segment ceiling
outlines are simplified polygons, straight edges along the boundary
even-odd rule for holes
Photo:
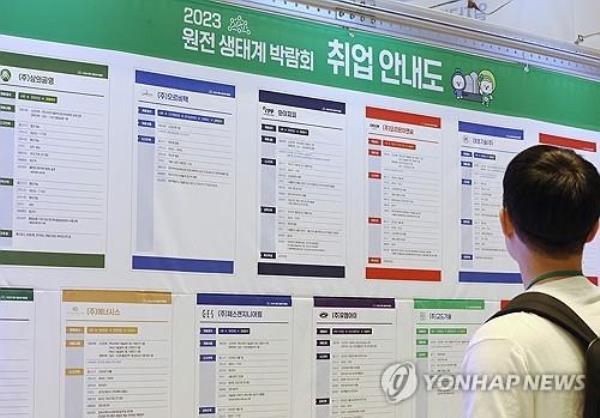
[[[476,0],[470,2],[472,7],[468,7],[469,0],[395,0],[399,2],[427,8],[482,21],[542,37],[573,43],[581,34],[585,38],[580,45],[600,50],[600,0]],[[598,35],[587,37],[585,36],[594,33],[599,33]]]

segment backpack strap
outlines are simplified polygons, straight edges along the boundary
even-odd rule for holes
[[[526,292],[516,297],[502,310],[491,317],[488,322],[498,317],[518,312],[532,313],[544,318],[561,327],[575,337],[583,351],[586,364],[586,382],[584,408],[584,418],[600,418],[600,338],[585,322],[582,318],[563,302],[549,295],[539,292]]]
[[[552,296],[539,292],[526,292],[516,297],[503,309],[491,317],[488,321],[498,317],[512,313],[521,312],[532,313],[548,320],[564,329],[576,338],[584,351],[586,351],[592,342],[599,338],[597,334],[566,304]]]

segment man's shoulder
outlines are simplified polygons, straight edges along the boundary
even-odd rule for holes
[[[528,321],[527,314],[516,313],[500,317],[486,323],[478,329],[472,338],[466,351],[463,366],[463,372],[467,374],[479,374],[498,373],[503,374],[510,373],[521,374],[528,371],[526,350],[523,346],[523,339],[527,334],[528,325],[522,323],[522,319]],[[517,326],[512,326],[513,322],[518,322]]]
[[[476,332],[468,346],[466,359],[475,367],[488,367],[483,365],[489,361],[497,367],[501,366],[508,367],[508,371],[534,372],[554,368],[558,371],[565,371],[578,370],[581,366],[583,356],[576,340],[567,331],[545,319],[530,313],[519,312],[509,314],[493,319],[485,324]],[[558,362],[556,353],[562,353]]]
[[[562,340],[572,337],[564,330],[550,321],[532,313],[516,312],[496,318],[486,323],[480,327],[473,338],[472,343],[480,342],[492,339],[502,339],[515,342],[526,348],[536,348],[539,344],[546,345],[553,337]],[[585,320],[593,329],[600,331],[600,289],[592,284],[584,277],[574,277],[567,280],[561,280],[536,287],[530,291],[544,293],[554,297],[566,304]]]
[[[543,340],[543,335],[540,334],[541,331],[551,328],[552,324],[548,321],[534,314],[522,312],[517,312],[498,317],[484,324],[477,330],[472,339],[470,345],[472,345],[492,340],[504,340],[509,342],[513,342],[524,347],[529,346]]]

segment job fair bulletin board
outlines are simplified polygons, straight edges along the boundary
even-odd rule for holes
[[[23,418],[135,417],[140,418],[221,417],[252,418],[460,417],[461,393],[418,390],[414,397],[396,406],[387,402],[379,384],[381,373],[391,363],[411,359],[423,373],[459,373],[465,348],[474,331],[505,301],[522,290],[517,266],[506,252],[497,216],[501,205],[503,172],[511,158],[530,145],[547,144],[573,149],[598,166],[600,84],[589,80],[370,33],[210,1],[144,0],[90,2],[58,1],[3,2],[0,25],[0,415]],[[600,274],[600,248],[594,243],[586,249],[585,272],[592,279]]]

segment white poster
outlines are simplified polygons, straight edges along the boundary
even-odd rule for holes
[[[5,417],[34,418],[34,380],[35,366],[34,362],[35,352],[35,311],[34,292],[30,289],[0,288],[0,416]]]
[[[170,293],[125,291],[83,290],[64,290],[62,298],[61,418],[108,418],[112,417],[167,418],[171,416],[172,360],[172,314]]]
[[[291,297],[281,296],[198,294],[197,299],[196,319],[197,347],[196,385],[197,413],[199,417],[228,417],[253,418],[290,416],[292,395],[291,376],[293,349],[292,327],[293,315]]]

